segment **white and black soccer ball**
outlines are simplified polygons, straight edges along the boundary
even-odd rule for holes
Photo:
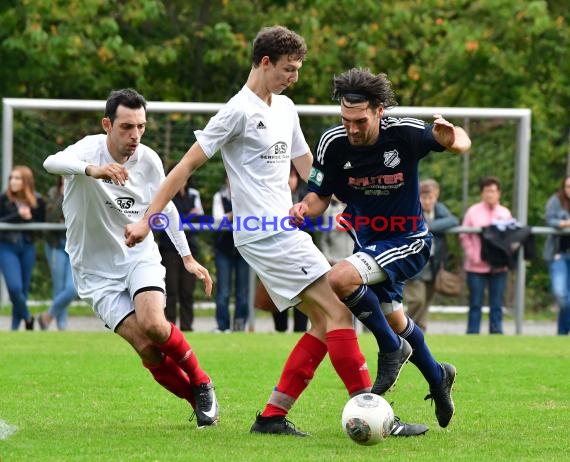
[[[343,429],[348,436],[356,443],[362,445],[374,445],[384,440],[390,435],[394,422],[394,413],[392,408],[386,400],[378,395],[370,393],[364,393],[351,398],[344,407],[341,421]]]

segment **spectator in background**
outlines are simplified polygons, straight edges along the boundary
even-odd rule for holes
[[[0,269],[3,274],[12,305],[12,317],[11,330],[18,330],[22,320],[24,321],[26,330],[34,330],[34,318],[28,308],[27,301],[31,283],[32,273],[36,258],[36,252],[34,243],[35,233],[31,231],[22,230],[0,231]],[[33,171],[28,166],[16,165],[11,171],[7,190],[0,197],[0,222],[17,224],[45,221],[45,204],[43,199],[35,190]]]
[[[293,312],[293,332],[304,332],[307,330],[308,320],[307,316],[294,306],[289,309],[282,311],[275,309],[272,313],[274,321],[275,330],[278,332],[286,332],[288,329],[289,312]],[[292,196],[293,203],[295,203],[303,198],[307,190],[307,184],[301,179],[299,174],[292,163],[288,181]]]
[[[330,231],[323,231],[320,235],[320,249],[331,265],[335,264],[353,254],[354,246],[354,242],[349,233],[349,232],[337,229],[338,223],[337,217],[344,212],[346,205],[333,195],[329,205],[322,216],[322,228],[325,229],[331,228]]]
[[[570,331],[570,233],[560,235],[549,235],[546,241],[544,251],[544,257],[549,266],[552,293],[556,300],[559,308],[557,331],[557,335],[568,335]],[[546,204],[545,211],[546,225],[563,230],[570,229],[570,176],[566,176],[562,181],[561,185],[557,192],[550,197]]]
[[[48,311],[38,315],[38,320],[41,330],[46,330],[55,318],[58,330],[66,330],[68,306],[77,296],[72,276],[70,258],[65,250],[66,240],[66,231],[61,231],[47,231],[44,236],[46,257],[52,280],[52,304]],[[57,223],[64,223],[64,219],[62,207],[63,197],[63,177],[59,175],[57,184],[48,190],[46,205],[46,222]]]
[[[440,267],[446,263],[448,251],[446,237],[444,231],[459,224],[458,218],[452,214],[444,204],[438,201],[440,190],[438,182],[433,179],[427,179],[420,182],[420,200],[422,207],[424,219],[429,230],[433,236],[430,257],[427,264],[418,276],[408,281],[404,288],[404,300],[407,305],[408,314],[423,331],[427,331],[427,320],[429,307],[435,291],[435,276]]]
[[[196,283],[196,276],[186,270],[184,263],[177,250],[166,232],[158,232],[158,243],[163,265],[166,270],[165,279],[166,301],[165,315],[169,322],[176,324],[178,309],[180,314],[180,331],[193,331],[194,309],[194,291]],[[198,217],[204,215],[203,209],[199,192],[188,182],[174,197],[172,201],[180,215],[184,217],[193,214]],[[199,257],[196,235],[185,227],[184,232],[192,255]]]
[[[235,247],[232,232],[228,227],[220,226],[224,231],[217,231],[214,236],[214,248],[217,284],[216,285],[216,310],[215,314],[217,325],[214,331],[227,333],[231,332],[230,327],[230,298],[232,291],[232,277],[234,282],[235,304],[233,331],[244,331],[249,313],[249,266]],[[212,215],[215,221],[226,219],[228,223],[233,223],[233,214],[230,188],[227,176],[224,185],[214,194]]]
[[[483,300],[486,286],[488,287],[490,314],[489,333],[494,334],[503,334],[502,313],[503,300],[507,281],[508,268],[493,268],[481,258],[481,237],[477,234],[460,234],[460,241],[464,251],[464,266],[467,276],[467,284],[469,291],[469,307],[467,329],[467,334],[479,334],[480,330]],[[510,210],[500,204],[501,188],[499,179],[493,176],[482,177],[479,184],[481,197],[481,201],[468,208],[463,219],[462,226],[467,227],[484,227],[502,221],[513,219]]]

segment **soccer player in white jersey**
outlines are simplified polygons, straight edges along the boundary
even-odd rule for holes
[[[418,162],[431,151],[449,151],[461,154],[470,148],[471,142],[465,131],[436,114],[432,125],[417,119],[383,117],[385,108],[396,105],[390,82],[385,74],[374,75],[369,70],[354,68],[334,78],[334,97],[340,101],[342,124],[328,130],[321,136],[310,176],[307,196],[290,210],[299,224],[308,216],[321,215],[327,208],[333,194],[348,205],[342,215],[342,222],[355,241],[355,253],[332,267],[329,279],[336,294],[375,336],[379,347],[378,372],[383,365],[402,360],[401,350],[407,348],[410,359],[422,373],[429,385],[430,391],[426,399],[434,399],[438,424],[446,428],[456,409],[450,395],[457,370],[450,364],[436,362],[425,342],[423,333],[403,311],[402,294],[405,281],[417,275],[425,265],[430,254],[431,236],[424,222],[419,197]],[[392,387],[379,373],[371,392],[382,395]],[[397,334],[386,335],[386,320]]]
[[[218,422],[218,405],[212,382],[208,374],[200,367],[196,355],[179,329],[167,321],[164,312],[165,305],[164,270],[157,246],[151,234],[137,248],[128,248],[124,242],[124,226],[141,218],[164,178],[162,163],[156,152],[141,143],[146,124],[146,102],[143,96],[130,88],[111,92],[108,98],[102,125],[106,134],[87,136],[64,150],[48,157],[44,162],[45,169],[51,173],[64,176],[64,194],[63,209],[67,231],[66,250],[70,256],[74,281],[79,296],[90,304],[97,315],[107,326],[131,344],[156,381],[170,392],[190,403],[194,410],[199,428],[214,425]],[[167,231],[180,254],[186,269],[204,281],[206,293],[211,294],[212,282],[207,270],[192,257],[184,233],[173,228]],[[163,212],[172,220],[179,222],[178,210],[168,201]]]
[[[292,205],[291,192],[288,183],[291,161],[303,178],[307,179],[312,162],[312,155],[300,127],[298,115],[292,101],[281,93],[296,81],[307,50],[304,39],[297,34],[281,26],[261,29],[253,43],[252,66],[246,85],[209,121],[204,130],[194,132],[197,140],[179,163],[169,174],[142,220],[126,227],[125,236],[128,245],[134,245],[146,237],[150,230],[149,219],[159,212],[191,174],[220,149],[230,183],[234,215],[233,225],[235,245],[244,258],[260,277],[277,307],[282,310],[295,305],[309,317],[311,328],[294,347],[285,365],[279,382],[271,394],[268,403],[251,428],[251,432],[306,436],[286,419],[288,412],[310,381],[327,352],[336,371],[351,396],[370,390],[371,380],[352,325],[351,314],[332,292],[327,279],[330,266],[307,233],[297,231],[289,222],[289,210]],[[403,436],[425,433],[427,426],[400,424],[395,425],[394,433]]]

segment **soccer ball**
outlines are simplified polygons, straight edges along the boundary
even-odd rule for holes
[[[386,400],[378,395],[370,393],[364,393],[351,398],[344,407],[341,421],[343,429],[348,436],[356,443],[362,445],[374,445],[386,439],[390,434],[394,421],[394,413],[392,408]]]

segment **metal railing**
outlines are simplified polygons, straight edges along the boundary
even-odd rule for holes
[[[514,312],[515,314],[515,330],[516,334],[522,334],[522,329],[524,317],[525,299],[525,284],[524,275],[519,272],[521,268],[525,269],[524,262],[524,258],[522,248],[518,251],[517,266],[515,273]],[[35,231],[58,231],[67,229],[64,224],[54,223],[39,223],[17,224],[0,223],[0,232],[5,231],[16,231],[20,230]],[[545,227],[533,226],[530,233],[535,235],[570,234],[570,231],[564,231],[550,227]],[[255,291],[256,277],[252,270],[250,277],[250,324],[254,324],[255,311],[253,305],[253,299]],[[457,226],[447,230],[446,233],[452,234],[469,233],[479,233],[483,230],[478,227],[469,227]],[[0,301],[5,304],[5,288],[0,286]],[[208,228],[204,229],[197,227],[191,231],[208,231]],[[214,227],[222,223],[211,223]]]

